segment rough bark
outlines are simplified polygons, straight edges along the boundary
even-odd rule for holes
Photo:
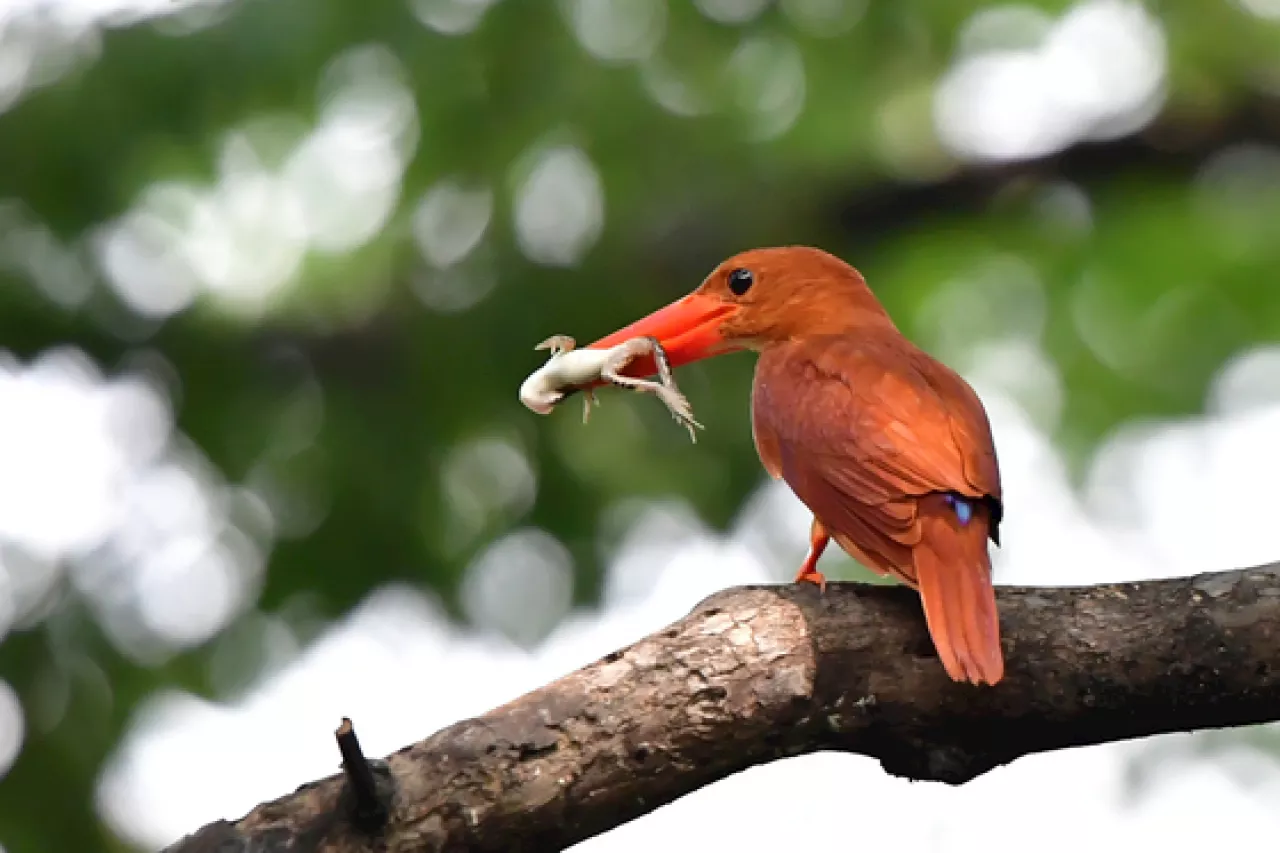
[[[890,775],[959,784],[1026,754],[1169,732],[1254,724],[1280,718],[1280,563],[1266,567],[1172,580],[1075,588],[1001,588],[999,596],[1008,675],[996,688],[977,688],[948,681],[926,634],[917,596],[905,588],[832,583],[824,596],[813,585],[734,588],[712,596],[675,624],[478,718],[461,721],[395,753],[377,768],[390,816],[372,833],[353,827],[351,796],[344,775],[331,776],[257,808],[236,823],[220,821],[170,847],[168,853],[274,853],[384,851],[557,850],[624,823],[709,783],[754,765],[802,753],[834,749],[876,758]]]

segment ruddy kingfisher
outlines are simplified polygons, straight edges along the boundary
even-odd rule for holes
[[[1002,678],[1004,667],[987,538],[998,544],[1002,507],[1000,475],[989,422],[980,398],[961,376],[914,345],[901,333],[857,269],[825,251],[805,246],[753,249],[724,260],[693,293],[589,345],[588,349],[608,349],[640,337],[657,339],[673,367],[744,348],[758,353],[752,392],[753,439],[763,466],[774,479],[781,478],[813,514],[809,550],[794,579],[826,586],[816,564],[832,538],[848,554],[881,576],[892,576],[920,593],[927,626],[944,668],[952,680],[993,685]],[[659,369],[651,354],[625,365],[629,377],[651,376]]]

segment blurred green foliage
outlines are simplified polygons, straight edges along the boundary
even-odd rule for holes
[[[726,525],[761,478],[746,411],[752,361],[746,354],[684,369],[682,383],[707,431],[695,447],[652,401],[612,393],[583,428],[576,403],[544,419],[521,409],[515,388],[544,358],[530,347],[553,332],[591,340],[691,289],[724,256],[750,246],[796,242],[820,245],[857,264],[910,336],[946,350],[935,301],[953,281],[989,282],[1013,258],[1044,300],[1042,344],[1061,372],[1065,397],[1054,435],[1078,465],[1101,436],[1128,417],[1198,410],[1210,375],[1238,348],[1280,336],[1280,294],[1270,282],[1280,263],[1280,191],[1264,182],[1205,189],[1196,174],[1224,145],[1274,143],[1280,135],[1280,28],[1229,4],[1151,3],[1168,40],[1167,100],[1145,132],[1076,146],[1024,168],[976,166],[952,159],[932,134],[932,88],[955,57],[957,34],[982,3],[870,2],[850,29],[829,39],[802,29],[775,3],[743,27],[715,23],[687,3],[670,3],[660,55],[716,107],[698,116],[675,115],[654,101],[635,63],[598,61],[577,42],[560,3],[499,2],[473,32],[451,37],[424,27],[408,4],[314,0],[245,0],[220,7],[209,24],[178,35],[162,21],[103,31],[99,54],[0,114],[0,199],[16,199],[92,271],[89,298],[69,308],[50,298],[30,271],[10,266],[0,290],[0,344],[24,359],[70,341],[112,372],[156,352],[171,366],[178,424],[232,484],[265,470],[302,503],[299,535],[275,543],[256,607],[303,614],[314,630],[393,578],[438,590],[454,610],[463,569],[491,540],[516,525],[538,525],[558,537],[574,556],[576,601],[588,604],[600,593],[603,515],[623,497],[680,495],[713,525]],[[334,58],[359,45],[383,45],[401,62],[416,104],[417,140],[393,215],[368,243],[349,252],[309,253],[295,279],[261,316],[239,314],[207,297],[163,323],[131,316],[89,259],[93,229],[124,214],[154,181],[214,182],[226,133],[269,117],[308,124],[318,119],[317,87]],[[208,695],[215,640],[149,667],[116,652],[75,595],[65,594],[45,619],[0,641],[0,673],[18,689],[29,715],[22,755],[0,785],[0,840],[11,853],[119,849],[92,812],[94,778],[139,701],[164,684]],[[604,228],[579,265],[536,265],[521,252],[511,206],[529,146],[558,141],[578,145],[601,175]],[[462,263],[468,275],[495,282],[493,292],[466,311],[435,311],[414,294],[425,265],[412,237],[414,209],[426,188],[449,176],[494,188],[493,219],[480,247]],[[524,450],[537,477],[536,501],[466,528],[441,483],[449,452],[477,436],[500,436]],[[719,74],[746,39],[784,39],[803,56],[803,111],[778,137],[759,139],[758,119]],[[989,312],[955,313],[953,333],[975,340],[1003,335],[998,297]],[[66,677],[71,699],[53,726],[40,724],[40,691],[55,670]],[[1057,16],[1068,3],[1031,4]]]

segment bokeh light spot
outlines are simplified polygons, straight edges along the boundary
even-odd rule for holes
[[[1280,240],[1280,148],[1256,144],[1235,144],[1216,152],[1199,170],[1194,179],[1192,200],[1197,211],[1214,236],[1213,247],[1228,256],[1246,258],[1267,252]]]
[[[664,35],[668,13],[667,0],[562,0],[561,7],[581,45],[595,58],[608,62],[626,62],[642,60],[653,55]]]
[[[442,269],[431,268],[414,272],[411,281],[413,292],[426,307],[441,314],[456,314],[470,309],[485,299],[497,287],[498,278],[487,258],[478,258],[478,262],[461,264]]]
[[[1268,345],[1247,350],[1236,355],[1222,367],[1209,392],[1207,409],[1220,416],[1246,414],[1257,409],[1280,408],[1280,346]]]
[[[537,480],[526,454],[510,440],[490,436],[469,441],[452,450],[442,467],[442,492],[449,512],[449,520],[442,537],[451,548],[465,547],[480,533],[498,520],[515,520],[529,510],[536,496]]]
[[[641,80],[646,92],[652,100],[669,113],[684,117],[690,117],[708,113],[712,108],[712,100],[703,88],[695,84],[688,76],[683,74],[662,56],[656,56],[643,64],[641,71]]]
[[[979,11],[960,39],[960,59],[937,86],[935,117],[942,140],[960,156],[981,160],[1001,160],[1043,156],[1084,138],[1105,138],[1137,130],[1152,118],[1163,101],[1167,59],[1163,27],[1144,6],[1130,0],[1083,0],[1046,29],[1041,11],[1020,7],[998,7]]]
[[[598,239],[603,229],[604,211],[604,195],[600,176],[590,159],[581,148],[571,145],[560,145],[533,152],[516,191],[514,217],[517,240],[521,250],[530,261],[546,266],[576,266]]]
[[[414,212],[412,224],[414,238],[425,259],[434,267],[442,269],[454,266],[468,256],[481,241],[489,225],[493,210],[493,193],[486,187],[469,187],[454,179],[444,179],[434,185],[424,193]]]
[[[962,365],[972,356],[976,345],[999,339],[1016,338],[1038,343],[1047,321],[1048,306],[1044,283],[1036,269],[1024,259],[1015,255],[999,254],[986,257],[965,273],[943,284],[926,299],[918,310],[919,321],[929,341],[930,351],[952,366]]]
[[[769,0],[694,0],[696,6],[706,17],[719,23],[731,25],[742,25],[750,22],[759,16],[769,4]]]
[[[806,79],[802,54],[793,40],[776,36],[750,36],[744,39],[729,59],[727,69],[737,106],[746,114],[750,123],[748,137],[754,140],[767,140],[781,135],[792,127],[805,108]]]
[[[546,636],[569,610],[573,589],[573,562],[567,549],[549,533],[535,528],[524,528],[503,536],[486,548],[467,569],[460,593],[462,605],[468,617],[482,630],[497,632],[522,647],[531,647]]]
[[[812,37],[830,38],[846,34],[860,21],[866,12],[868,0],[781,0],[780,5],[781,10],[799,30]]]
[[[1234,0],[1238,6],[1253,15],[1268,20],[1280,20],[1280,0]]]
[[[25,205],[18,201],[0,201],[0,270],[9,270],[28,278],[46,298],[65,309],[74,309],[84,304],[92,292],[94,284],[81,248],[66,245],[45,225],[37,221]]]
[[[398,202],[401,177],[418,143],[418,122],[414,95],[408,87],[407,75],[397,57],[383,45],[364,45],[349,49],[333,60],[323,72],[318,95],[323,106],[322,119],[315,131],[301,143],[284,168],[283,176],[296,200],[310,241],[314,249],[343,254],[364,245],[382,230]]]
[[[472,32],[480,25],[486,12],[497,0],[410,0],[410,5],[417,18],[427,27],[443,35],[458,36]]]
[[[270,122],[257,121],[226,134],[218,160],[216,184],[203,187],[172,181],[158,182],[145,189],[136,207],[99,229],[94,241],[98,261],[115,292],[128,307],[142,316],[163,319],[186,309],[205,293],[226,311],[257,317],[278,303],[294,282],[308,250],[343,254],[363,246],[384,228],[399,199],[402,175],[419,142],[416,106],[400,61],[386,46],[361,44],[338,55],[322,72],[317,94],[322,109],[319,124],[294,145],[278,166],[272,162],[282,141],[273,135]]]
[[[25,719],[20,698],[7,681],[0,679],[0,779],[6,774],[20,752],[25,735]]]

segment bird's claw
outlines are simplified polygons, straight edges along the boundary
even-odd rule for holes
[[[825,594],[826,583],[826,578],[822,573],[815,570],[810,570],[806,571],[802,569],[800,573],[799,572],[793,581],[798,584],[804,582],[816,584],[819,588],[820,595]]]

